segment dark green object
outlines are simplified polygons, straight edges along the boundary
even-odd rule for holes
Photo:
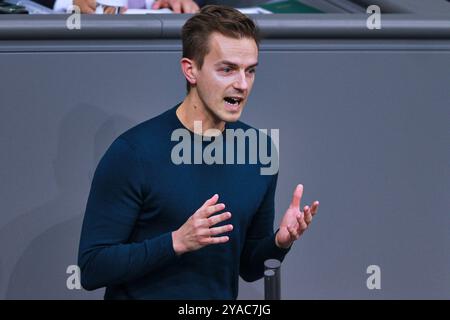
[[[288,1],[275,2],[277,3],[263,4],[259,6],[274,13],[322,13],[322,11],[307,5],[295,0],[286,0]]]

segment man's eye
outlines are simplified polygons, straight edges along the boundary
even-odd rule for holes
[[[230,68],[223,68],[223,70],[222,68],[223,72],[228,73],[232,71],[232,69]]]
[[[256,72],[256,69],[250,69],[249,68],[248,73],[253,74]]]

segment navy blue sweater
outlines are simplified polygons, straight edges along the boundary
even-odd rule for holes
[[[245,281],[255,281],[263,276],[264,262],[267,258],[283,259],[288,250],[278,248],[275,244],[273,227],[274,213],[274,199],[277,175],[260,175],[261,163],[249,164],[248,156],[245,164],[174,164],[171,158],[172,148],[180,142],[171,140],[172,131],[184,127],[176,115],[177,105],[160,115],[130,129],[115,140],[100,161],[94,175],[85,213],[80,242],[78,263],[81,269],[81,282],[84,289],[91,290],[106,286],[105,299],[236,299],[238,294],[238,282],[239,274]],[[178,256],[174,252],[171,233],[177,229],[208,199],[216,193],[220,195],[218,203],[226,203],[225,211],[232,212],[232,218],[215,226],[233,223],[234,229],[227,234],[230,240],[226,243],[211,245]],[[239,122],[225,124],[227,129],[249,129],[249,125]],[[202,148],[213,142],[202,142]],[[194,148],[194,134],[190,133]],[[227,141],[224,132],[221,136]]]

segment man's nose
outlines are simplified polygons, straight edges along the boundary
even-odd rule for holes
[[[234,83],[234,86],[236,89],[244,91],[248,89],[248,82],[247,80],[245,71],[241,71],[237,76],[237,78]]]

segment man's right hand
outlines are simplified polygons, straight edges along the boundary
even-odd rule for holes
[[[73,4],[74,6],[78,6],[80,8],[80,12],[83,13],[91,14],[95,13],[96,7],[96,0],[73,0]]]
[[[173,246],[176,253],[178,255],[191,251],[197,250],[208,245],[215,244],[224,243],[229,240],[229,236],[215,236],[232,230],[233,226],[230,224],[218,227],[211,227],[230,218],[232,213],[226,212],[212,216],[216,212],[222,211],[226,206],[222,203],[216,204],[219,198],[219,197],[216,193],[212,198],[208,199],[180,228],[172,233]]]

